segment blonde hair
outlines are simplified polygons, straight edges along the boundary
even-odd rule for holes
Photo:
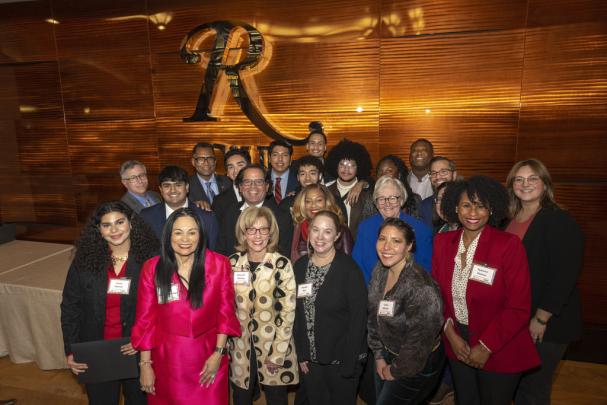
[[[337,203],[333,194],[326,186],[319,184],[310,184],[302,189],[297,195],[294,202],[292,210],[292,217],[295,224],[300,224],[307,219],[312,219],[305,216],[305,198],[308,192],[315,190],[319,191],[324,195],[325,201],[325,210],[331,211],[337,215],[341,224],[345,224],[346,222],[344,215]]]
[[[245,209],[239,216],[235,229],[237,244],[235,247],[236,251],[243,253],[248,252],[248,247],[245,236],[246,229],[251,227],[259,218],[265,218],[270,228],[269,234],[270,238],[267,246],[267,250],[269,253],[273,253],[277,251],[279,239],[279,231],[276,218],[271,210],[266,207],[256,207],[252,206]]]
[[[406,189],[402,182],[398,179],[392,177],[388,175],[383,175],[385,176],[380,177],[375,184],[373,195],[373,202],[375,203],[381,189],[389,185],[391,185],[396,188],[400,196],[400,205],[402,208],[405,204],[408,197]]]
[[[513,185],[516,174],[521,168],[527,166],[541,179],[544,184],[544,189],[540,201],[540,206],[543,208],[552,208],[559,207],[554,198],[553,183],[549,172],[544,164],[540,160],[532,158],[515,163],[508,175],[506,181],[506,186],[509,198],[509,214],[512,219],[522,208],[521,200],[514,194]]]

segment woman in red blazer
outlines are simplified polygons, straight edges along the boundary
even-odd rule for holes
[[[434,243],[433,276],[439,284],[444,303],[445,326],[443,335],[446,349],[454,379],[457,403],[481,405],[510,404],[522,372],[539,364],[539,359],[527,327],[530,311],[530,280],[525,250],[518,238],[495,228],[506,218],[508,201],[506,191],[496,180],[483,176],[475,176],[466,181],[455,182],[443,196],[442,208],[450,223],[461,223],[461,229],[436,235]]]

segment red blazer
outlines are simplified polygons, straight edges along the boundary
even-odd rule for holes
[[[469,279],[467,288],[466,299],[469,316],[469,343],[472,348],[481,340],[491,350],[492,354],[484,367],[486,371],[509,373],[524,371],[540,364],[540,360],[528,329],[531,303],[530,286],[530,279],[526,254],[522,242],[515,236],[488,226],[484,227],[474,257],[474,261],[497,269],[492,286]],[[456,321],[452,293],[452,282],[458,245],[463,231],[459,230],[435,235],[432,264],[432,275],[439,284],[444,304],[444,317]],[[448,340],[443,336],[447,354],[450,358],[456,359]]]

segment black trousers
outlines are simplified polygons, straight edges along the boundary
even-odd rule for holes
[[[414,376],[390,381],[382,380],[375,370],[375,383],[377,394],[377,405],[412,405],[424,403],[433,392],[440,380],[445,360],[444,350],[442,344],[438,348],[429,355],[423,370]],[[384,358],[389,365],[396,357],[384,351]]]
[[[255,351],[252,347],[251,354],[249,389],[244,389],[239,387],[232,383],[233,393],[233,401],[234,405],[252,405],[254,400],[255,390],[259,383],[258,378],[258,371]],[[264,393],[267,405],[288,405],[287,386],[272,386],[261,384]]]
[[[355,405],[359,379],[358,375],[348,378],[342,377],[339,372],[341,365],[321,365],[313,363],[308,363],[309,373],[302,375],[306,391],[307,398],[310,404],[317,405]]]
[[[515,405],[550,405],[552,388],[553,376],[555,371],[564,355],[567,348],[568,344],[546,342],[535,344],[542,363],[541,366],[523,373],[515,398]]]
[[[106,382],[102,383],[88,384],[85,385],[90,405],[119,405],[120,390],[122,389],[125,400],[125,405],[147,405],[147,398],[145,393],[141,389],[138,378]]]

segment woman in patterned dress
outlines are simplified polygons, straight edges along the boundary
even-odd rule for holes
[[[279,236],[277,222],[271,210],[265,207],[249,207],[242,212],[236,225],[237,253],[230,256],[235,293],[237,314],[241,328],[241,337],[230,340],[231,365],[231,379],[233,390],[233,401],[235,405],[249,405],[253,403],[257,383],[262,386],[268,405],[287,405],[287,386],[298,382],[297,363],[293,346],[292,330],[295,314],[295,281],[291,261],[277,252]]]

